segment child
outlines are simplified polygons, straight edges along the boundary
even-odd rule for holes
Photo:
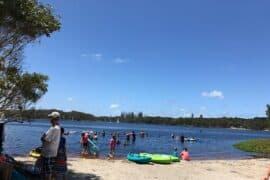
[[[190,161],[190,158],[189,153],[187,149],[188,148],[183,148],[183,150],[180,155],[182,159],[183,160]]]
[[[54,170],[55,174],[57,180],[65,180],[67,179],[66,174],[67,176],[67,163],[66,146],[66,140],[64,136],[64,128],[61,128],[61,136],[58,151],[56,159],[55,164]]]
[[[174,149],[174,151],[172,155],[176,157],[178,157],[178,150],[175,146]]]
[[[116,144],[116,136],[114,135],[113,134],[109,144],[110,146],[110,152],[109,156],[112,157],[114,157]]]
[[[88,133],[82,133],[81,136],[81,140],[80,141],[83,148],[82,154],[87,154],[88,152],[88,137],[89,139]]]

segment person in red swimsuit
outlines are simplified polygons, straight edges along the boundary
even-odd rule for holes
[[[190,158],[189,153],[187,149],[188,148],[184,148],[182,152],[181,151],[180,155],[182,159],[183,160],[190,161]]]

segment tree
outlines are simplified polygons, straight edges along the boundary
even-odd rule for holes
[[[267,104],[266,107],[266,115],[268,120],[270,120],[270,104]]]
[[[48,37],[55,31],[60,29],[60,23],[57,17],[54,15],[50,6],[41,4],[36,0],[0,0],[0,112],[12,109],[22,109],[31,103],[35,103],[39,99],[47,92],[47,83],[48,77],[42,74],[25,72],[22,67],[23,50],[26,45],[37,40],[44,35]]]
[[[29,73],[25,71],[22,66],[23,49],[28,44],[36,41],[42,36],[50,37],[51,33],[60,29],[60,25],[59,18],[54,15],[52,11],[52,7],[48,5],[44,5],[35,0],[0,0],[0,119],[4,114],[6,110],[22,110],[30,104],[37,102],[47,91],[47,83],[48,77],[38,73]],[[2,142],[4,124],[0,123],[0,154],[2,150],[1,146]]]

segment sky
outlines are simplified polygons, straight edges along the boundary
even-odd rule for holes
[[[36,108],[58,108],[66,111],[75,110],[91,113],[98,116],[105,115],[119,115],[121,111],[130,112],[142,112],[149,115],[178,117],[183,116],[190,116],[193,112],[197,117],[201,114],[210,117],[232,116],[243,117],[265,116],[266,103],[270,103],[270,78],[269,74],[270,62],[270,13],[269,9],[270,1],[238,0],[217,1],[213,0],[192,0],[188,1],[170,0],[138,0],[134,1],[120,0],[42,0],[41,2],[51,4],[54,8],[54,13],[60,16],[60,20],[62,24],[61,30],[52,34],[50,38],[42,37],[40,43],[32,43],[26,48],[24,66],[29,72],[39,72],[49,76],[48,91],[44,97],[36,104]]]

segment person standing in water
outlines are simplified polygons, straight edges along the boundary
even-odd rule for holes
[[[105,137],[105,130],[103,130],[102,133],[102,137]]]
[[[43,179],[47,180],[51,180],[54,173],[53,170],[54,172],[55,161],[57,156],[60,139],[61,135],[60,128],[59,124],[60,114],[59,112],[53,112],[49,114],[48,117],[51,118],[51,126],[46,133],[45,132],[41,138],[42,144],[41,158],[42,162],[41,172],[43,177]]]
[[[110,145],[110,150],[109,157],[112,158],[115,156],[115,148],[117,143],[116,140],[116,136],[114,135],[113,134],[110,140],[109,147]]]
[[[180,138],[181,143],[184,143],[185,139],[184,135],[181,135]]]
[[[136,135],[134,131],[132,131],[132,142],[135,143],[136,139]]]

